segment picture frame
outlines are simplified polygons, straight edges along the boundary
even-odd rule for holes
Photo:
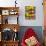
[[[2,10],[2,15],[9,15],[9,10]]]
[[[35,13],[36,13],[35,8],[36,10],[35,6],[25,6],[25,19],[30,19],[28,20],[33,19],[34,20],[36,16]]]

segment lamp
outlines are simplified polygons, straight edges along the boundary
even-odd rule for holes
[[[15,27],[14,32],[17,32],[17,29]]]

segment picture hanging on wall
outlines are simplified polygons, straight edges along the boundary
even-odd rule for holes
[[[25,18],[30,20],[31,19],[35,19],[36,18],[35,13],[35,6],[25,6]]]

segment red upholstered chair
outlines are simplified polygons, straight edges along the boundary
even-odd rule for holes
[[[41,45],[38,40],[37,37],[37,36],[33,29],[32,28],[28,28],[26,32],[25,33],[24,37],[22,39],[21,46],[41,46]],[[26,45],[29,44],[25,42],[27,38],[28,39],[31,39],[29,38],[33,39],[32,36],[36,38],[37,43],[34,45]],[[31,44],[31,43],[30,42],[30,44]]]

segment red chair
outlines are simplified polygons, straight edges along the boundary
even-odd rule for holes
[[[37,43],[35,46],[41,46],[41,45],[38,40],[37,37],[37,36],[33,29],[32,28],[28,28],[26,32],[25,33],[24,37],[22,39],[21,46],[27,46],[27,43],[26,45],[25,40],[33,36],[37,39],[38,42]]]

